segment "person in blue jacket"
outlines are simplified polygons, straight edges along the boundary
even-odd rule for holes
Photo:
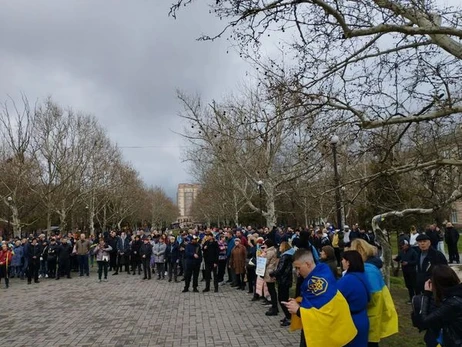
[[[352,250],[343,253],[342,266],[345,271],[344,275],[337,283],[338,289],[345,298],[349,305],[354,324],[358,332],[355,338],[345,346],[352,347],[361,347],[368,346],[369,320],[367,313],[367,306],[370,299],[370,289],[364,273],[364,263],[359,252]]]

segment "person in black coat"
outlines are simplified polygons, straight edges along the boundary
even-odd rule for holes
[[[37,243],[37,239],[33,238],[31,243],[30,243],[28,255],[28,270],[27,274],[28,280],[28,284],[31,284],[32,278],[33,277],[35,283],[39,283],[38,277],[39,273],[40,263],[40,259],[42,250],[41,246]]]
[[[443,253],[440,252],[431,246],[431,242],[430,237],[426,234],[421,234],[416,238],[419,248],[417,259],[416,274],[416,294],[423,293],[424,289],[424,285],[427,280],[430,279],[433,268],[436,265],[447,265],[447,261]]]
[[[210,291],[210,284],[213,273],[214,288],[214,292],[218,292],[218,275],[217,277],[219,258],[219,251],[218,244],[213,235],[209,230],[205,237],[205,241],[202,248],[205,267],[204,275],[206,287],[202,292],[206,292]]]
[[[119,271],[122,272],[123,268],[124,267],[125,267],[125,271],[128,275],[129,273],[129,260],[130,244],[130,240],[128,236],[127,236],[125,232],[122,232],[120,237],[117,238],[117,257],[118,261],[117,262],[116,273],[117,275]]]
[[[117,250],[118,239],[117,235],[115,231],[110,231],[110,235],[106,241],[106,242],[112,249],[110,252],[110,256],[109,271],[116,271],[112,274],[117,276],[118,272],[117,258],[118,256],[118,248]]]
[[[48,274],[49,278],[55,278],[56,276],[57,257],[58,253],[58,249],[59,245],[56,243],[56,239],[54,237],[50,239],[50,244],[48,248],[48,255],[47,262]]]
[[[152,246],[148,237],[144,236],[143,240],[143,244],[141,246],[139,251],[140,253],[140,258],[142,263],[144,275],[143,280],[147,280],[146,279],[150,280],[151,279],[151,275],[150,262],[152,254]]]
[[[137,268],[138,270],[138,275],[142,274],[141,273],[141,266],[140,249],[142,245],[142,241],[140,240],[140,236],[136,235],[130,246],[130,256],[132,268],[133,275],[137,274],[136,273]]]
[[[68,241],[66,237],[61,238],[61,243],[58,249],[58,273],[56,279],[57,280],[59,280],[61,276],[66,276],[67,278],[71,278],[70,273],[70,267],[71,255],[73,248],[73,247]]]
[[[174,236],[169,237],[169,243],[167,246],[165,253],[165,257],[167,265],[168,277],[168,281],[171,282],[173,277],[174,282],[178,282],[177,275],[178,277],[178,267],[180,260],[180,254],[179,245],[176,241]]]
[[[451,263],[456,262],[458,265],[460,262],[458,248],[459,232],[453,227],[452,223],[448,222],[446,226],[445,239],[447,246],[448,244],[449,263]]]
[[[410,246],[408,241],[405,239],[400,243],[401,249],[398,255],[394,260],[400,263],[402,267],[403,276],[405,281],[406,288],[408,289],[409,299],[408,304],[410,304],[414,295],[416,294],[416,267],[418,260],[418,255],[416,251]]]
[[[247,258],[246,267],[247,277],[248,289],[248,293],[253,293],[255,301],[260,297],[255,293],[256,281],[256,251],[257,249],[256,244],[256,240],[253,236],[249,236],[248,240],[249,244],[247,248]]]
[[[431,279],[425,282],[425,290],[422,297],[421,308],[417,313],[419,324],[419,329],[430,331],[437,336],[442,329],[442,336],[444,347],[457,347],[462,345],[462,285],[456,273],[448,265],[438,265],[433,267]],[[433,294],[436,305],[432,305],[432,296]]]
[[[200,270],[200,265],[202,261],[202,252],[200,244],[198,244],[198,237],[195,235],[193,235],[190,243],[187,244],[185,248],[185,286],[182,292],[188,292],[190,284],[192,277],[193,283],[193,292],[198,292],[198,278]]]
[[[281,254],[276,270],[269,274],[271,277],[275,277],[277,281],[278,285],[278,302],[279,302],[285,317],[280,321],[282,326],[286,326],[290,325],[291,314],[289,312],[286,306],[281,302],[287,302],[289,299],[289,292],[292,285],[293,279],[292,256],[294,251],[287,242],[283,241],[278,249]]]

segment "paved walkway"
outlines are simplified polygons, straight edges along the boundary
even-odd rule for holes
[[[109,275],[109,282],[98,283],[96,273],[91,273],[90,277],[78,277],[73,273],[74,278],[57,280],[41,279],[41,283],[28,285],[26,281],[12,279],[8,290],[3,289],[3,282],[0,291],[0,345],[7,346],[173,346],[197,347],[208,346],[266,346],[297,346],[299,339],[299,332],[292,333],[278,325],[282,316],[268,317],[263,313],[268,309],[257,302],[250,302],[251,295],[227,286],[220,287],[220,293],[181,293],[184,283],[170,283],[165,280],[142,281],[140,276],[121,274],[114,276]],[[205,286],[200,282],[200,290]]]

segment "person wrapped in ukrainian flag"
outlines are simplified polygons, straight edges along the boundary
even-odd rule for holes
[[[302,297],[300,305],[295,298],[283,303],[292,314],[291,325],[291,330],[302,329],[300,346],[317,347],[340,347],[346,345],[356,337],[357,331],[350,313],[349,305],[346,300],[337,288],[337,282],[328,266],[324,264],[316,264],[310,250],[306,249],[298,249],[293,256],[293,265],[296,270],[298,275],[304,278],[301,288],[301,293]]]

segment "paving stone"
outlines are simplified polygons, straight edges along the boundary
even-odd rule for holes
[[[185,282],[175,283],[154,279],[144,282],[141,277],[123,274],[116,276],[109,275],[109,282],[98,283],[96,273],[92,272],[90,277],[77,277],[56,281],[52,279],[41,279],[41,283],[28,285],[26,281],[11,279],[9,289],[0,289],[0,304],[2,308],[0,316],[0,335],[6,346],[32,346],[37,347],[48,346],[173,346],[201,347],[276,346],[297,346],[299,341],[299,332],[290,333],[287,328],[281,328],[278,323],[282,316],[269,317],[265,316],[266,307],[257,302],[250,302],[251,296],[228,286],[220,286],[220,293],[181,293]]]

